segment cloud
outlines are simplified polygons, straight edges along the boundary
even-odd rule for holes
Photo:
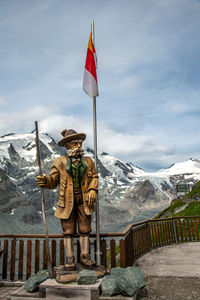
[[[55,112],[59,111],[57,106],[53,106],[51,105],[48,107],[40,105],[34,105],[32,106],[31,106],[27,109],[21,110],[14,112],[8,112],[6,113],[0,112],[0,135],[2,135],[13,132],[19,133],[24,132],[29,132],[33,130],[35,125],[34,122],[35,121],[43,119],[48,116],[49,117],[55,114]]]
[[[8,105],[8,101],[3,97],[0,96],[0,107],[2,107],[2,108],[7,106]]]
[[[123,157],[124,156],[132,156],[136,155],[141,152],[146,154],[155,153],[168,153],[175,149],[171,146],[160,145],[159,141],[155,137],[151,136],[137,135],[126,134],[121,132],[117,132],[109,127],[106,123],[102,122],[98,122],[98,151],[100,152],[105,151],[111,154],[111,155]],[[71,128],[77,131],[87,133],[87,138],[85,144],[91,148],[93,148],[93,132],[92,123],[90,123],[86,120],[78,118],[72,115],[67,116],[61,115],[54,115],[41,121],[40,127],[43,131],[47,132],[51,135],[58,141],[61,137],[60,133],[63,129],[67,129]]]

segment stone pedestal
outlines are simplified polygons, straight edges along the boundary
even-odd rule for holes
[[[77,264],[75,270],[66,271],[63,265],[56,267],[53,268],[53,275],[57,282],[62,283],[75,282],[77,279],[78,275],[80,271],[85,269],[85,267],[81,264]],[[102,278],[105,275],[106,271],[105,267],[104,267],[100,265],[97,265],[87,270],[91,270],[96,271],[98,278]]]
[[[41,284],[40,285],[40,293],[41,295],[45,295],[46,299],[51,300],[57,299],[62,300],[66,299],[71,300],[97,300],[99,299],[100,291],[100,285],[101,281],[99,278],[96,284],[90,285],[78,285],[74,282],[75,283],[67,283],[65,284],[57,282],[55,279],[48,279]]]
[[[80,264],[76,264],[76,270],[66,271],[63,266],[54,267],[53,271],[54,279],[48,279],[41,283],[39,287],[39,292],[34,293],[30,293],[26,292],[25,288],[22,287],[16,291],[11,296],[11,300],[17,300],[21,299],[26,300],[33,300],[31,299],[37,300],[46,299],[51,300],[57,299],[61,300],[65,299],[72,300],[98,300],[100,293],[100,284],[102,280],[98,279],[96,284],[84,285],[78,285],[76,281],[80,271],[86,269]],[[103,277],[107,270],[102,266],[97,265],[90,270],[96,271],[98,278]]]

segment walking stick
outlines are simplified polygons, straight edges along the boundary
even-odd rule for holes
[[[50,278],[53,278],[52,264],[51,264],[49,246],[48,229],[47,220],[46,222],[45,205],[44,188],[41,188],[42,202],[42,212],[44,224],[45,234],[46,243],[47,257],[47,266],[50,276]],[[36,139],[36,146],[37,158],[39,170],[40,175],[42,176],[43,173],[42,170],[40,156],[39,140],[38,127],[38,123],[39,122],[35,121]]]

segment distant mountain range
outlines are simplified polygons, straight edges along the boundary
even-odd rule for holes
[[[131,163],[126,163],[104,152],[98,155],[98,171],[100,176],[99,189],[100,217],[101,231],[112,231],[120,230],[129,223],[152,217],[159,211],[168,206],[176,193],[175,187],[178,181],[183,179],[192,186],[200,179],[200,161],[191,158],[181,163],[177,163],[168,168],[153,173],[147,172]],[[36,156],[35,133],[33,132],[28,134],[15,134],[13,133],[0,137],[0,232],[27,233],[36,233],[43,232],[43,224],[41,208],[41,201],[40,190],[37,185],[36,178],[38,171]],[[64,154],[64,148],[59,147],[55,141],[46,133],[40,131],[40,146],[43,165],[43,172],[49,174],[53,159]],[[58,196],[56,190],[45,190],[45,194],[47,215],[50,233],[54,233],[61,232],[60,221],[53,216],[56,206]],[[88,148],[84,151],[86,156],[93,157],[93,150]]]

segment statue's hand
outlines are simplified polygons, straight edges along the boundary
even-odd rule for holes
[[[97,192],[95,190],[91,190],[87,193],[87,197],[86,201],[88,202],[88,206],[92,207],[93,205],[94,207],[94,204],[97,198]]]
[[[37,182],[40,187],[46,187],[47,182],[47,178],[46,174],[41,175],[36,177],[37,178]]]

